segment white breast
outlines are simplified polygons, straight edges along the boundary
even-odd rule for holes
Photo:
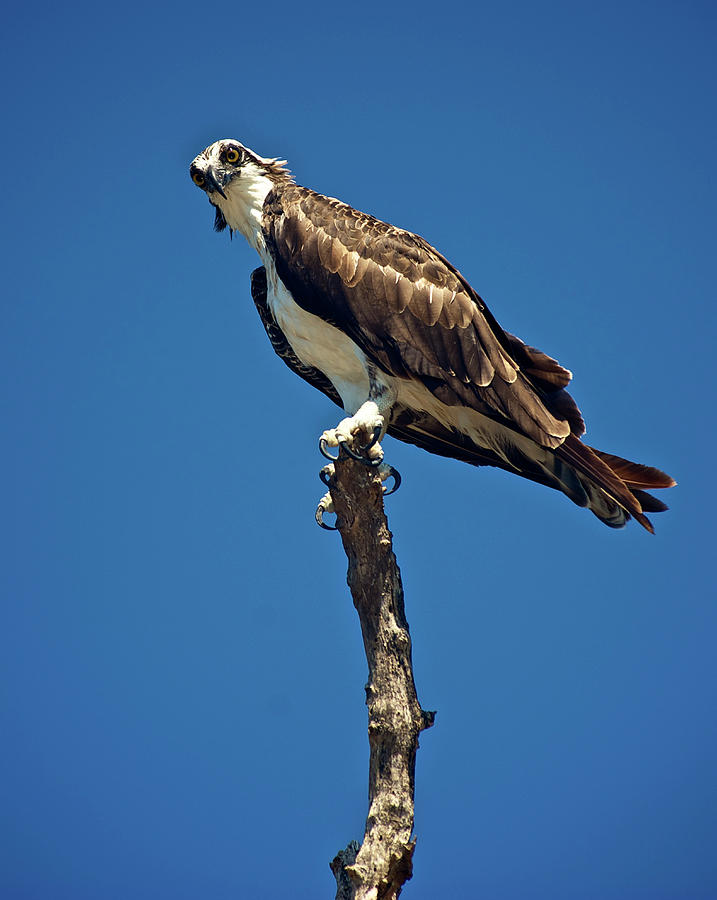
[[[369,397],[369,382],[367,360],[360,348],[344,333],[315,315],[304,310],[296,304],[288,290],[278,277],[273,261],[268,253],[260,251],[267,273],[268,304],[294,352],[303,363],[317,368],[327,376],[339,393],[345,410],[353,415]]]

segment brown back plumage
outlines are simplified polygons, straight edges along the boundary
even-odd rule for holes
[[[289,182],[277,184],[264,205],[263,232],[278,274],[299,306],[343,330],[381,370],[399,378],[417,378],[444,405],[469,407],[538,445],[533,456],[519,439],[500,456],[434,421],[410,422],[396,409],[389,433],[442,455],[454,456],[477,465],[497,465],[564,491],[576,503],[589,506],[605,523],[617,527],[632,516],[649,531],[653,529],[643,511],[660,511],[665,506],[645,492],[645,488],[671,487],[675,481],[658,470],[591,449],[579,440],[586,428],[577,405],[565,389],[572,374],[553,359],[504,331],[462,275],[424,239],[360,212],[340,202]]]

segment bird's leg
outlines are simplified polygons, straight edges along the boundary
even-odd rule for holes
[[[353,416],[345,418],[334,428],[324,431],[319,442],[320,451],[326,458],[333,459],[326,448],[333,447],[343,448],[348,455],[375,468],[381,464],[383,453],[379,443],[385,432],[385,422],[378,405],[374,400],[367,400]]]
[[[360,404],[354,415],[343,419],[335,428],[324,431],[319,442],[319,448],[322,455],[331,460],[336,459],[328,451],[328,447],[339,447],[339,455],[343,447],[347,455],[371,467],[379,467],[383,459],[383,451],[379,443],[385,434],[393,406],[397,398],[396,387],[374,366],[368,363],[366,372],[368,379],[368,395],[366,400]],[[344,400],[344,408],[348,409],[352,408]]]
[[[330,491],[325,494],[319,501],[315,514],[316,523],[325,530],[337,530],[336,526],[327,525],[323,519],[323,515],[335,513],[334,506]],[[392,487],[388,490],[385,484],[381,485],[385,497],[397,491],[401,482],[401,478],[398,472],[392,466],[382,463],[377,466],[377,471],[383,483],[390,478],[395,479]],[[328,486],[331,478],[334,474],[334,464],[330,463],[322,468],[319,473],[320,480]]]
[[[397,397],[396,388],[370,363],[367,368],[368,382],[368,398],[359,407],[353,416],[344,419],[333,429],[329,429],[322,434],[319,443],[320,452],[329,459],[335,459],[328,451],[327,447],[342,447],[349,456],[372,467],[380,467],[383,457],[383,451],[379,443],[385,434],[391,411]]]

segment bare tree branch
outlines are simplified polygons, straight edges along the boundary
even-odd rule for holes
[[[419,732],[433,724],[435,714],[421,710],[416,693],[411,662],[411,643],[404,608],[403,589],[384,510],[381,480],[376,471],[346,457],[337,460],[329,485],[337,517],[337,524],[348,560],[348,582],[360,621],[369,671],[366,695],[370,752],[369,785],[369,809],[362,846],[353,841],[330,864],[337,881],[336,900],[391,900],[398,897],[404,884],[412,875],[415,764]]]

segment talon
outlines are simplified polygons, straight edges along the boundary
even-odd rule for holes
[[[319,449],[321,454],[326,458],[334,462],[337,460],[340,453],[340,449],[338,456],[332,456],[328,450],[328,446],[327,439],[322,436],[319,441]]]
[[[382,481],[392,477],[394,480],[393,486],[388,490],[384,484],[383,488],[384,496],[388,496],[396,492],[400,486],[401,482],[401,477],[398,471],[392,466],[385,464],[380,473]]]
[[[322,518],[323,514],[322,507],[318,506],[315,515],[316,522],[322,529],[327,530],[338,530],[336,526],[332,526],[325,523]]]
[[[333,464],[330,464],[323,467],[319,472],[319,478],[328,488],[330,479],[334,474],[335,470]]]
[[[370,457],[354,450],[347,441],[339,441],[339,448],[353,459],[369,467],[378,468],[382,463],[382,456]],[[367,450],[377,445],[374,441],[365,448],[361,446],[360,450]]]
[[[336,526],[327,525],[323,520],[323,515],[327,512],[332,513],[334,512],[332,499],[330,493],[326,493],[320,500],[315,513],[315,520],[320,527],[325,530],[338,530]]]
[[[380,457],[370,458],[372,457],[361,457],[360,460],[366,465],[373,468],[379,468],[382,464],[382,458]]]
[[[369,443],[365,445],[361,445],[359,449],[365,454],[368,454],[368,451],[378,443],[381,437],[383,429],[382,425],[376,425],[374,428],[373,435]]]
[[[342,451],[355,460],[362,462],[363,458],[360,454],[353,450],[353,449],[347,440],[340,440],[338,445],[339,447],[339,455]]]

